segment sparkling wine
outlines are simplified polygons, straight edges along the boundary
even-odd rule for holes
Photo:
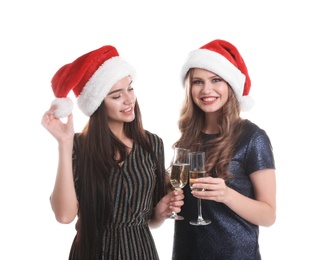
[[[192,190],[195,190],[202,191],[204,190],[200,188],[200,189],[197,188],[193,189],[192,186],[195,182],[196,179],[198,178],[205,177],[206,173],[205,171],[190,171],[190,186]]]
[[[188,179],[189,168],[189,164],[173,164],[172,167],[170,177],[170,182],[172,186],[176,189],[180,189],[184,187],[187,183]]]

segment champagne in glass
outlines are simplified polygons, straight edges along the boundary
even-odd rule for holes
[[[205,177],[206,173],[205,168],[205,152],[192,152],[194,153],[190,153],[190,177],[189,175],[190,181],[190,186],[193,191],[194,189],[192,186],[197,178]],[[189,222],[191,223],[189,224],[197,226],[203,225],[207,225],[211,223],[211,221],[207,219],[203,219],[202,215],[201,200],[202,199],[197,199],[198,203],[198,215],[197,220],[193,220]],[[195,188],[195,190],[203,191],[203,189],[197,189]]]
[[[203,191],[205,189],[199,188],[194,188],[192,187],[198,177],[199,178],[205,177],[206,173],[205,171],[190,171],[190,177],[189,175],[190,182],[190,186],[191,190]]]
[[[170,176],[170,182],[174,189],[177,190],[181,189],[186,185],[188,180],[189,164],[173,164]]]
[[[170,182],[173,187],[175,190],[179,190],[183,188],[187,183],[188,182],[189,164],[189,150],[187,149],[179,148],[175,148],[174,151],[174,155],[171,168],[170,177]],[[168,218],[178,220],[183,220],[184,218],[176,213],[177,212],[172,212],[171,216]]]

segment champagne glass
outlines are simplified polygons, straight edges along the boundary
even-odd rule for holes
[[[175,148],[170,172],[169,171],[170,177],[170,183],[175,190],[180,190],[186,185],[188,181],[189,165],[189,151],[188,149],[180,148]],[[172,212],[172,214],[168,217],[171,219],[178,220],[182,220],[185,218],[175,213],[177,212]]]
[[[197,178],[205,177],[206,173],[205,168],[205,152],[194,152],[190,153],[190,177],[189,175],[190,181],[190,188],[193,190],[198,190],[203,191],[203,189],[193,188],[192,187],[195,182]],[[190,221],[191,226],[192,225],[198,226],[203,225],[207,225],[211,223],[211,221],[207,219],[203,219],[202,214],[201,199],[197,199],[198,209],[198,215],[197,220],[194,220]]]

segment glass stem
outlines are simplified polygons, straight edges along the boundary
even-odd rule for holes
[[[174,211],[172,211],[171,216],[174,217],[178,216],[176,212]],[[181,188],[176,188],[173,190],[177,191],[182,189]]]
[[[198,221],[203,221],[202,213],[201,200],[202,199],[197,199],[198,209]]]

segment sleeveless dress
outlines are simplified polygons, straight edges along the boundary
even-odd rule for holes
[[[259,227],[248,222],[229,209],[225,204],[207,200],[202,200],[202,212],[203,218],[211,219],[211,224],[204,226],[193,226],[189,224],[189,221],[196,219],[198,215],[197,210],[197,199],[193,197],[188,184],[184,189],[185,198],[181,213],[185,220],[175,222],[175,228],[172,260],[257,260],[261,259],[258,241],[259,231]],[[254,198],[254,191],[249,177],[254,171],[270,168],[275,170],[275,164],[270,140],[264,130],[247,120],[246,121],[236,151],[229,165],[229,168],[235,178],[225,183],[229,186],[247,197]],[[212,135],[202,134],[202,140],[203,144],[209,140],[214,139],[217,135]]]
[[[112,200],[110,204],[113,208],[113,215],[109,222],[108,228],[104,230],[103,241],[102,255],[99,259],[108,260],[144,260],[155,260],[159,259],[155,244],[152,235],[148,226],[148,222],[152,214],[152,210],[166,191],[157,191],[157,178],[164,178],[164,176],[158,176],[156,170],[158,166],[160,173],[165,173],[163,141],[156,135],[146,131],[147,137],[154,151],[159,165],[156,165],[151,155],[135,142],[133,145],[132,151],[124,162],[121,168],[115,169],[110,176],[109,183],[114,191]],[[75,236],[70,252],[69,260],[78,260],[75,246],[77,237]],[[78,194],[78,180],[80,176],[79,172],[74,172],[74,176],[76,193]],[[76,147],[74,146],[74,154]]]

